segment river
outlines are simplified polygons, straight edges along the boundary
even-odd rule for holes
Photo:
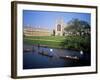
[[[65,67],[71,67],[86,66],[90,66],[91,64],[91,60],[90,55],[91,57],[90,53],[85,53],[81,54],[80,51],[76,51],[64,49],[59,49],[46,47],[40,46],[33,45],[35,46],[29,45],[24,45],[23,54],[23,69],[35,69],[46,68],[50,68]],[[59,57],[61,56],[68,56],[75,57],[79,58],[79,60],[69,59],[64,59]],[[40,54],[38,53],[42,51],[48,54],[49,55],[53,56],[52,57]],[[25,50],[27,49],[28,51],[24,51],[25,48]]]

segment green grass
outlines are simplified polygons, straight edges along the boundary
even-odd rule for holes
[[[60,48],[64,48],[76,50],[81,50],[81,49],[87,52],[90,52],[90,37],[88,36],[37,36],[29,37],[25,36],[24,39],[24,43],[27,44],[32,44],[30,45],[35,44],[47,45],[49,47]]]
[[[24,39],[24,43],[31,44],[35,44],[48,45],[48,47],[61,48],[61,44],[60,46],[61,42],[66,38],[64,37],[59,37],[55,36],[57,37],[53,36],[36,36],[32,37],[25,37]]]
[[[63,36],[35,36],[31,37],[27,37],[25,38],[36,39],[41,39],[48,40],[61,41],[65,39],[65,37]]]

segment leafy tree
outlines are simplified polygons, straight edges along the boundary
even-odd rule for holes
[[[78,32],[81,36],[83,31],[84,34],[85,33],[90,31],[90,27],[89,23],[88,23],[85,21],[84,21],[77,19],[72,19],[71,22],[70,20],[64,30],[67,32],[68,31],[73,33],[73,34]]]
[[[72,33],[69,35],[67,36],[66,36],[65,40],[62,41],[61,46],[64,48],[74,50],[80,50],[78,51],[83,50],[85,52],[90,53],[91,49],[90,51],[91,47],[90,45],[91,45],[90,28],[90,26],[88,22],[77,19],[72,19],[72,20],[68,22],[67,26],[65,28],[65,32],[70,32]],[[74,34],[75,34],[75,35],[71,35],[71,34]],[[79,33],[77,36],[76,34]]]

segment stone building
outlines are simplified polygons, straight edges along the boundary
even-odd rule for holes
[[[65,25],[62,19],[60,19],[56,21],[55,28],[55,36],[63,36],[64,34],[64,29]]]

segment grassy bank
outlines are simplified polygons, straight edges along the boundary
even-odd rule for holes
[[[57,37],[53,36],[36,36],[32,37],[25,37],[24,39],[24,43],[31,44],[35,44],[48,45],[48,47],[59,48],[61,48],[61,45],[62,41],[66,38],[64,37],[59,37],[55,36]]]
[[[90,52],[90,40],[89,36],[65,36],[67,37],[63,36],[35,36],[31,37],[24,37],[24,43],[31,44],[35,44],[48,45],[48,47],[60,48],[64,48],[74,50],[82,50],[88,52]]]

